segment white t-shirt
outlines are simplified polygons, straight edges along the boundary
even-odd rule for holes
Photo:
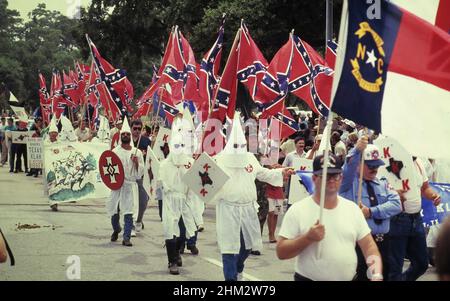
[[[414,162],[414,164],[416,171],[415,178],[416,176],[416,182],[417,186],[415,187],[411,187],[411,189],[415,189],[419,192],[416,193],[417,197],[413,199],[407,199],[403,204],[404,208],[404,212],[408,213],[409,214],[414,214],[420,212],[422,206],[421,205],[422,202],[421,197],[421,188],[423,184],[423,183],[428,181],[428,178],[426,174],[426,170],[422,162],[418,157]]]
[[[372,232],[371,231],[359,207],[353,202],[339,196],[337,206],[333,209],[324,209],[323,216],[323,224],[325,228],[325,238],[320,242],[322,250],[321,258],[317,260],[316,255],[318,243],[313,243],[301,252],[296,258],[295,271],[305,277],[318,281],[348,281],[352,280],[356,272],[357,262],[357,256],[355,250],[356,242]],[[320,207],[310,196],[300,201],[293,204],[285,214],[279,234],[279,236],[289,239],[293,239],[308,232],[318,219]]]
[[[297,152],[298,151],[295,151],[288,154],[283,162],[282,166],[291,167],[293,166],[294,160],[296,158],[306,158],[306,154],[303,150],[303,152],[300,156]]]

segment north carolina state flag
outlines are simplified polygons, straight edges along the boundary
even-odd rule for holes
[[[341,25],[348,22],[347,30],[341,32],[336,67],[335,82],[336,90],[333,101],[332,110],[342,116],[383,134],[393,137],[413,155],[430,158],[448,157],[450,129],[450,35],[441,29],[414,15],[406,10],[386,1],[381,1],[381,19],[368,19],[366,13],[367,5],[364,1],[349,0]]]

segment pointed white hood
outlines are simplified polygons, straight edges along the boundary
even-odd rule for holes
[[[186,133],[183,126],[184,122],[180,117],[176,117],[173,121],[171,135],[169,145],[170,152],[168,158],[174,165],[179,166],[184,165],[188,165],[192,154],[190,154],[187,148],[187,144]]]
[[[195,153],[198,147],[198,141],[196,133],[196,129],[194,124],[193,119],[188,107],[185,107],[183,113],[183,131],[185,136],[186,146],[187,151],[191,154],[191,155]]]
[[[107,118],[101,115],[100,116],[100,123],[99,128],[97,134],[98,139],[103,142],[106,141],[110,140],[110,132],[109,123]]]
[[[57,124],[56,123],[56,118],[54,114],[52,118],[53,119],[51,119],[49,127],[49,132],[48,130],[49,134],[51,132],[58,132]]]
[[[123,123],[122,127],[120,131],[120,134],[125,133],[130,133],[131,136],[131,131],[128,121],[127,117],[124,117]]]
[[[221,162],[224,166],[236,168],[244,167],[248,165],[249,160],[247,148],[247,142],[244,133],[242,129],[240,117],[240,113],[236,111],[233,121],[231,132],[225,147],[220,154]]]
[[[75,133],[74,129],[71,122],[66,116],[62,115],[60,119],[61,121],[62,129],[61,127],[60,140],[63,141],[68,141],[72,142],[77,141],[77,137]]]

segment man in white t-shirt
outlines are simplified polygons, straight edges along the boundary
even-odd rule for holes
[[[297,136],[294,141],[295,143],[295,151],[288,153],[284,161],[283,162],[282,166],[287,167],[292,167],[294,162],[295,158],[305,158],[306,156],[306,152],[304,151],[305,145],[305,138],[302,136]]]
[[[318,224],[320,196],[323,166],[323,155],[316,156],[313,163],[313,179],[315,186],[314,194],[292,205],[285,215],[279,234],[277,249],[277,255],[279,259],[288,259],[296,257],[295,272],[294,279],[300,281],[324,281],[328,280],[339,281],[349,281],[353,279],[356,273],[357,259],[355,248],[356,242],[362,250],[367,262],[374,262],[369,268],[368,276],[372,280],[382,280],[382,270],[381,257],[376,244],[371,235],[371,231],[359,207],[353,202],[339,196],[338,194],[342,179],[342,161],[337,157],[331,154],[328,170],[325,201],[322,224]],[[321,257],[317,258],[316,253],[320,242],[321,246]]]
[[[389,266],[390,264],[389,280],[398,281],[415,281],[426,272],[428,265],[428,256],[425,231],[421,214],[421,196],[432,201],[435,206],[438,206],[441,200],[440,195],[429,185],[428,180],[424,166],[419,158],[413,157],[414,164],[416,171],[416,187],[411,187],[412,190],[416,190],[416,197],[412,198],[406,198],[403,191],[398,191],[402,202],[403,212],[392,218],[391,219],[389,235],[391,239],[390,247]],[[407,270],[403,273],[404,257],[409,259],[411,264]]]

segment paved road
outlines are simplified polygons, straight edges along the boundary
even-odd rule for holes
[[[90,200],[60,205],[60,211],[52,212],[43,193],[42,178],[27,177],[23,174],[10,174],[5,166],[0,171],[0,226],[7,237],[16,258],[16,266],[12,267],[4,264],[0,266],[0,281],[7,280],[67,280],[67,270],[73,266],[73,261],[66,262],[73,255],[79,256],[81,265],[81,280],[153,280],[157,281],[172,280],[223,280],[223,275],[220,255],[218,251],[215,232],[215,212],[213,206],[207,206],[205,213],[205,231],[199,234],[198,247],[201,253],[196,257],[188,252],[183,255],[183,265],[180,275],[175,276],[168,274],[162,227],[155,202],[151,202],[144,218],[145,230],[132,240],[134,247],[123,247],[120,242],[113,243],[109,241],[112,230],[104,206],[105,199]],[[264,246],[261,256],[250,256],[246,263],[245,276],[250,280],[292,280],[294,260],[281,261],[276,258],[274,244],[269,244],[266,232],[263,238]],[[429,270],[420,280],[436,280],[433,269]],[[30,229],[20,229],[19,224],[37,224],[40,228]]]

